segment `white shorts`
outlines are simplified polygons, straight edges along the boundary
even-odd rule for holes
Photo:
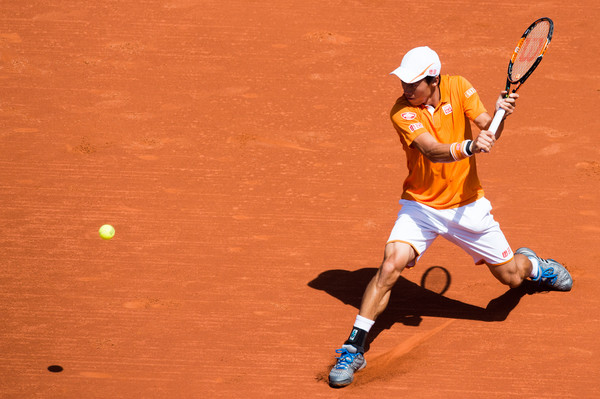
[[[503,233],[491,214],[492,206],[486,198],[482,198],[472,203],[458,208],[438,210],[414,201],[406,200],[399,200],[402,206],[387,243],[404,242],[412,246],[418,254],[416,260],[407,266],[412,267],[430,246],[437,236],[441,236],[465,250],[473,259],[476,264],[500,265],[509,262],[513,257],[513,253]]]

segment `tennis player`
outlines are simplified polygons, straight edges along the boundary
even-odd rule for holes
[[[384,260],[365,290],[360,308],[349,337],[340,350],[336,350],[339,356],[329,375],[330,386],[341,387],[350,384],[356,371],[365,367],[364,349],[368,332],[388,304],[391,290],[404,268],[412,268],[437,237],[441,236],[460,247],[473,258],[474,264],[485,264],[496,279],[512,288],[519,286],[528,278],[540,284],[540,289],[566,291],[572,290],[572,279],[568,271],[556,260],[540,258],[533,250],[523,247],[513,251],[491,212],[492,206],[486,198],[477,174],[476,155],[491,152],[504,127],[504,120],[495,134],[487,130],[493,118],[485,109],[476,90],[464,77],[440,75],[441,63],[437,53],[428,47],[417,47],[405,54],[400,66],[391,73],[400,79],[404,93],[396,102],[391,111],[391,120],[398,134],[407,158],[408,176],[404,182],[398,217],[385,247]],[[513,113],[518,94],[502,92],[495,105],[495,109],[505,109],[507,116]],[[470,124],[471,120],[481,131],[474,139]]]

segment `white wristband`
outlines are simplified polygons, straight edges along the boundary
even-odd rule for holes
[[[471,148],[472,144],[472,140],[465,140],[461,142],[452,143],[450,146],[450,153],[454,160],[457,161],[467,158],[473,155]]]

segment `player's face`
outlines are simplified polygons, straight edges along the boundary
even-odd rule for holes
[[[419,106],[428,102],[434,94],[437,86],[437,80],[435,80],[430,84],[427,83],[425,79],[412,83],[408,83],[402,82],[403,91],[406,98],[412,106]]]

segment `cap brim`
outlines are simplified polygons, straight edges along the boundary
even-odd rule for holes
[[[422,79],[428,75],[426,73],[422,73],[416,76],[415,77],[414,72],[410,72],[399,68],[389,74],[391,75],[395,75],[399,77],[402,82],[407,83],[413,83],[417,82]]]
[[[408,69],[400,67],[390,73],[391,74],[395,75],[401,79],[404,83],[411,84],[423,79],[427,76],[427,69],[420,73],[415,76],[415,72],[407,70]]]

